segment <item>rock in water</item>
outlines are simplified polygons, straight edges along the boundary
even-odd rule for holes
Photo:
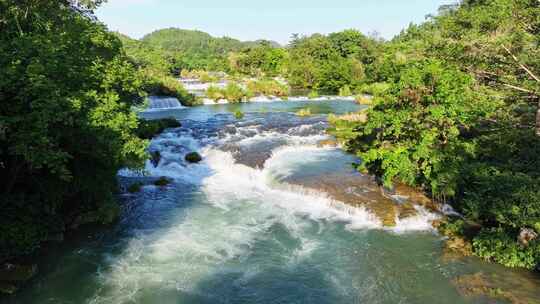
[[[155,184],[153,185],[159,186],[161,187],[166,186],[172,182],[168,179],[169,178],[162,176],[164,177],[161,177],[153,183]]]
[[[529,243],[537,238],[538,238],[538,234],[532,229],[528,228],[522,228],[518,237],[518,242],[524,247],[528,247]]]
[[[200,154],[196,152],[190,152],[192,153],[188,153],[185,157],[185,160],[190,163],[197,163],[203,160]]]
[[[156,169],[161,159],[161,155],[159,151],[154,151],[150,153],[151,155],[151,160],[152,164]]]

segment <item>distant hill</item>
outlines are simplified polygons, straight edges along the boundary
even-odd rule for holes
[[[253,47],[258,45],[263,40],[253,41],[242,41],[228,37],[214,37],[205,32],[194,30],[188,30],[173,28],[168,28],[155,31],[143,37],[142,41],[156,47],[162,48],[171,51],[176,51],[188,53],[196,52],[200,54],[210,53],[220,55],[225,55],[232,51],[238,51],[247,47]],[[278,43],[273,41],[269,41],[272,46],[281,47]]]
[[[124,45],[127,54],[131,56],[135,61],[143,66],[151,65],[155,67],[166,69],[167,68],[175,73],[183,69],[195,69],[214,70],[221,71],[226,70],[228,66],[227,57],[230,52],[237,52],[247,48],[253,48],[259,46],[265,40],[249,41],[242,41],[228,37],[214,37],[207,33],[196,30],[186,30],[174,28],[168,28],[155,31],[146,35],[141,40],[136,40],[120,33],[116,33]],[[271,41],[266,41],[271,45],[275,47],[281,47],[277,42]]]

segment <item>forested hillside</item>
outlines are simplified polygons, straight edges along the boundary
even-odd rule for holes
[[[155,31],[143,37],[141,41],[147,45],[150,45],[161,50],[174,60],[174,67],[178,70],[185,69],[192,70],[196,69],[213,70],[227,70],[226,59],[229,53],[239,51],[245,48],[253,47],[258,45],[259,41],[249,42],[243,42],[239,40],[227,37],[218,38],[201,31],[170,28]],[[270,42],[274,46],[279,46],[276,42]]]

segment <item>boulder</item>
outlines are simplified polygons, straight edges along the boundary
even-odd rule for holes
[[[136,193],[140,192],[143,186],[144,185],[140,182],[135,182],[127,187],[127,191],[130,193]]]
[[[157,167],[161,159],[161,155],[159,151],[153,151],[150,153],[151,157],[151,162],[154,167]]]
[[[185,157],[185,160],[190,163],[197,163],[203,160],[200,154],[196,152],[190,152],[192,153],[188,153]]]
[[[171,183],[171,181],[166,177],[163,176],[161,177],[157,180],[154,183],[154,185],[162,187],[167,185]]]

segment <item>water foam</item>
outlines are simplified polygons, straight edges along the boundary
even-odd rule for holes
[[[149,102],[149,106],[147,110],[148,111],[154,111],[165,110],[176,109],[185,108],[179,101],[177,98],[173,97],[153,96],[149,96],[148,98]]]
[[[136,233],[120,256],[112,257],[110,267],[99,272],[98,277],[103,286],[90,303],[126,303],[138,301],[142,291],[153,290],[175,290],[190,294],[198,294],[197,284],[210,275],[230,271],[227,267],[228,263],[248,258],[256,242],[273,236],[268,232],[277,224],[282,225],[292,237],[298,240],[299,246],[292,251],[288,263],[294,265],[309,257],[322,246],[320,242],[309,237],[305,230],[316,223],[321,230],[328,223],[341,223],[349,230],[382,229],[380,220],[364,208],[351,206],[332,199],[326,193],[280,182],[280,177],[289,175],[301,164],[317,161],[335,152],[336,148],[322,148],[314,145],[319,135],[306,139],[293,135],[270,132],[254,135],[262,137],[254,140],[268,140],[273,137],[286,137],[289,144],[274,150],[262,169],[252,168],[235,162],[232,154],[210,146],[203,147],[189,133],[169,132],[155,139],[150,148],[161,152],[161,160],[155,168],[149,161],[146,166],[146,174],[154,177],[167,176],[185,183],[198,185],[200,194],[197,204],[186,209],[179,210],[168,225],[163,225],[149,232]],[[414,230],[428,230],[428,224],[434,215],[419,207],[417,216],[397,221],[397,226],[390,230],[398,233]],[[183,159],[184,153],[193,150],[199,150],[204,160],[198,164],[187,164]],[[244,273],[239,282],[257,274],[257,268]],[[239,144],[249,144],[250,138],[239,139]],[[302,133],[308,128],[300,126],[295,131]]]

